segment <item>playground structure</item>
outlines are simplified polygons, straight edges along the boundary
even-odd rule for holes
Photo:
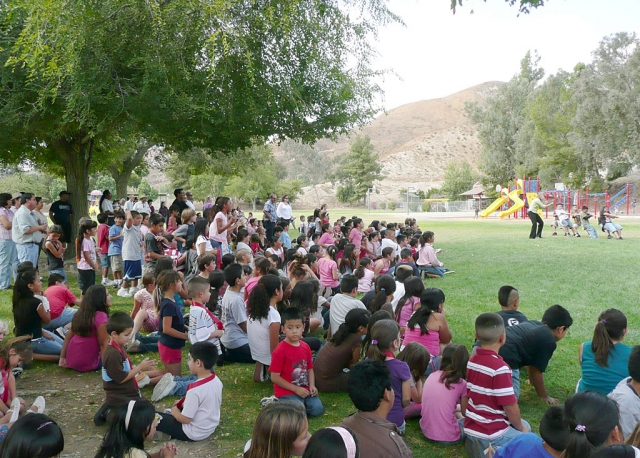
[[[539,179],[526,178],[521,179],[517,178],[514,186],[501,188],[499,197],[485,209],[478,213],[480,217],[485,218],[502,208],[498,215],[501,219],[506,217],[523,218],[529,218],[521,195],[526,194],[527,202],[532,201],[540,191],[548,202],[553,202],[553,206],[546,209],[544,217],[548,217],[550,210],[552,214],[556,205],[563,204],[567,210],[573,205],[580,207],[585,206],[593,210],[593,215],[597,214],[599,206],[607,207],[614,213],[620,213],[621,208],[625,209],[624,214],[630,214],[630,207],[635,214],[635,206],[636,186],[628,182],[619,192],[612,196],[606,190],[602,193],[590,193],[588,188],[584,190],[559,189],[555,190],[540,190]]]

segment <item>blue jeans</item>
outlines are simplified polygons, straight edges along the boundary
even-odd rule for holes
[[[176,384],[169,394],[172,396],[182,396],[186,395],[188,385],[196,381],[198,377],[195,375],[190,375],[186,376],[175,376],[173,380]]]
[[[155,334],[153,335],[143,335],[137,332],[135,337],[140,343],[137,353],[154,352],[158,352],[158,343],[160,336]]]
[[[57,269],[49,270],[49,274],[51,275],[54,274],[58,274],[63,276],[65,280],[66,281],[67,281],[67,277],[64,268],[61,268]]]
[[[448,271],[448,269],[442,267],[426,266],[417,266],[419,271],[422,272],[426,272],[430,274],[439,275],[437,276],[442,277],[444,276],[444,272]]]
[[[514,393],[517,399],[519,399],[521,383],[520,380],[520,369],[512,369],[512,378]]]
[[[39,245],[32,243],[25,243],[23,244],[16,244],[19,264],[26,261],[31,261],[37,268]]]
[[[43,337],[31,341],[33,353],[35,354],[52,355],[60,355],[62,349],[63,341],[60,337],[52,333],[49,333],[53,336],[53,340]]]
[[[71,308],[66,306],[60,316],[53,320],[48,324],[43,326],[44,329],[50,330],[54,330],[59,327],[64,326],[70,323],[75,315],[78,311],[78,309]]]
[[[483,450],[487,448],[491,445],[495,450],[505,445],[510,441],[524,433],[510,426],[507,431],[500,436],[494,439],[490,440],[482,439],[466,434],[467,440],[478,442],[482,445]],[[524,426],[531,430],[530,424],[526,420],[521,420]]]
[[[16,247],[15,243],[11,240],[5,239],[0,239],[0,289],[5,289],[9,288],[12,275],[15,281],[17,274],[17,269],[18,261]]]
[[[287,396],[279,397],[279,401],[294,402],[298,402],[302,403],[305,407],[308,416],[312,417],[319,416],[324,414],[324,408],[318,396],[308,396],[306,399],[296,395],[291,395]]]

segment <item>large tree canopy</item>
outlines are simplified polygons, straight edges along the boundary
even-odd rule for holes
[[[286,1],[198,0],[168,1],[152,0],[92,0],[69,2],[65,0],[0,0],[0,132],[11,134],[0,136],[0,158],[15,163],[29,159],[65,176],[79,218],[86,210],[85,196],[90,171],[107,169],[113,159],[107,145],[114,134],[126,138],[134,135],[181,150],[200,147],[224,159],[223,154],[251,145],[256,139],[272,136],[311,142],[317,138],[341,134],[370,119],[377,110],[374,102],[380,90],[373,82],[370,39],[380,25],[400,20],[387,10],[384,0],[290,0]]]

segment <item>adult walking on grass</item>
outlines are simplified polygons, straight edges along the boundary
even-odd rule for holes
[[[538,193],[536,197],[530,202],[529,206],[528,215],[531,221],[532,225],[530,234],[529,238],[532,239],[538,238],[542,238],[542,232],[544,225],[542,218],[538,212],[545,208],[549,207],[553,203],[546,203],[546,202],[542,193]]]

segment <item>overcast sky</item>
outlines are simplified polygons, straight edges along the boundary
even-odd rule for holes
[[[540,64],[550,75],[559,69],[572,70],[577,62],[591,62],[591,54],[603,37],[621,31],[640,33],[640,0],[549,0],[545,6],[519,16],[517,6],[510,7],[502,0],[466,0],[454,16],[450,11],[450,0],[389,0],[390,9],[403,18],[406,27],[395,25],[383,29],[375,46],[380,54],[375,66],[394,70],[398,77],[391,75],[379,83],[386,92],[384,106],[387,110],[416,101],[442,97],[487,81],[506,81],[519,71],[519,63],[528,50],[537,50],[542,59]]]

